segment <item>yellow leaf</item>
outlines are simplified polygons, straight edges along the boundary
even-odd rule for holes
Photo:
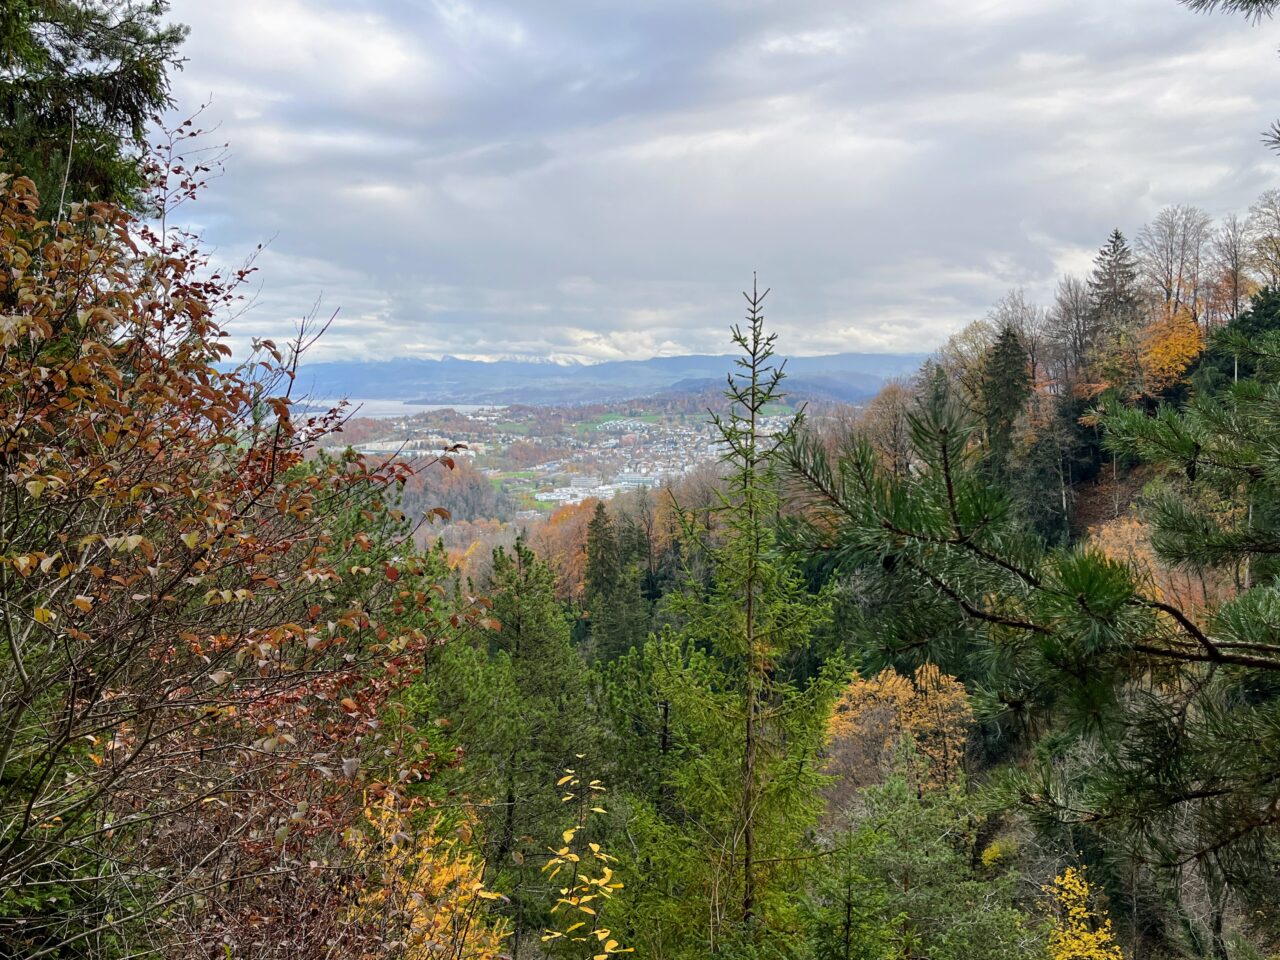
[[[31,480],[24,485],[32,499],[39,499],[47,485],[45,481],[39,480]]]
[[[36,621],[42,624],[48,624],[52,623],[56,616],[53,612],[46,608],[42,607],[36,607],[33,612],[33,616]]]

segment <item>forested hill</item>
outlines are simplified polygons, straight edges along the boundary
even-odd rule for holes
[[[309,395],[324,398],[394,399],[425,403],[515,403],[564,404],[630,399],[675,390],[702,390],[712,384],[718,389],[734,364],[731,356],[692,355],[594,364],[523,360],[500,360],[486,362],[448,357],[441,359],[398,359],[382,361],[342,361],[308,364],[301,369],[299,383]],[[925,355],[844,353],[835,355],[791,358],[787,366],[792,394],[855,401],[872,396],[887,380],[915,372]]]

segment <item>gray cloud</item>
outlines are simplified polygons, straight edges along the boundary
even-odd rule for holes
[[[1241,210],[1280,177],[1280,165],[1258,142],[1274,111],[1279,27],[1191,14],[1172,0],[778,0],[528,0],[524,1],[176,0],[173,14],[193,27],[177,92],[186,106],[214,97],[208,116],[233,146],[228,171],[191,213],[220,258],[232,262],[269,237],[258,302],[231,326],[237,340],[286,334],[317,299],[342,312],[316,356],[563,354],[600,358],[721,350],[753,267],[774,287],[772,320],[789,351],[929,349],[1017,285],[1046,298],[1059,271],[1083,269],[1112,226],[1132,233],[1164,204],[1192,201],[1218,215]]]

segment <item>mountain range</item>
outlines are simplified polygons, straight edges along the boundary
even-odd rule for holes
[[[698,392],[721,384],[734,366],[734,356],[688,355],[629,361],[608,361],[594,364],[517,358],[485,361],[446,356],[440,360],[409,358],[380,361],[339,361],[308,364],[300,369],[298,385],[307,395],[319,399],[384,399],[426,404],[514,404],[559,405],[617,401],[674,392]],[[873,396],[887,379],[913,374],[927,356],[923,354],[846,353],[823,356],[789,358],[785,391],[794,397],[857,401]]]

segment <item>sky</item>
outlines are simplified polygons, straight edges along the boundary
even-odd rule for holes
[[[1086,273],[1096,250],[1115,226],[1131,236],[1165,204],[1196,203],[1215,217],[1246,210],[1262,191],[1280,186],[1280,161],[1261,144],[1261,134],[1280,113],[1280,24],[1193,13],[1172,0],[223,0],[173,0],[172,16],[192,28],[173,90],[185,114],[208,102],[199,123],[230,145],[224,171],[186,215],[218,263],[238,264],[262,243],[249,306],[229,323],[238,352],[254,337],[287,338],[306,314],[338,315],[310,359],[526,356],[599,360],[729,351],[728,329],[742,314],[741,291],[758,271],[781,350],[794,354],[930,351],[1014,288],[1046,304],[1061,273]]]

